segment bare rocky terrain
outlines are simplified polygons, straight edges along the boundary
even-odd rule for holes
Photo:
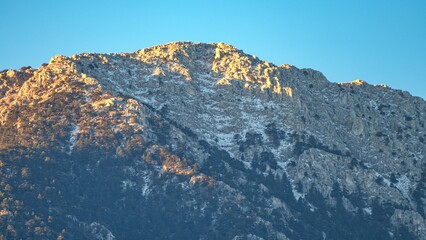
[[[332,83],[320,72],[286,64],[279,66],[266,62],[224,43],[213,44],[177,42],[144,49],[131,53],[109,54],[80,54],[67,57],[59,55],[36,70],[28,67],[0,72],[0,239],[410,239],[426,239],[426,102],[404,91],[392,89],[385,85],[371,85],[361,80],[345,83]]]

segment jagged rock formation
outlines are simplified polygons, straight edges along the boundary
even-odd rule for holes
[[[426,141],[426,104],[424,100],[384,85],[374,86],[359,80],[348,83],[330,83],[320,72],[309,69],[299,69],[290,65],[274,66],[224,43],[210,44],[178,42],[122,54],[80,54],[69,57],[57,56],[38,69],[25,68],[0,72],[0,152],[1,190],[0,225],[2,238],[61,239],[426,239],[426,173],[425,169]]]

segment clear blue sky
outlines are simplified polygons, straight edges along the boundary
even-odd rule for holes
[[[0,69],[17,68],[29,65],[36,68],[56,54],[70,55],[83,52],[128,52],[155,45],[175,41],[214,42],[224,42],[232,44],[248,53],[277,64],[289,63],[300,68],[307,67],[322,71],[330,81],[340,82],[362,79],[370,83],[385,83],[392,87],[409,91],[414,95],[426,98],[426,0],[301,0],[253,1],[247,0],[195,1],[166,1],[162,0],[150,1],[98,1],[82,0],[64,1],[0,0]]]

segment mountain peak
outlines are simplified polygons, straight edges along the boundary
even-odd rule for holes
[[[225,43],[172,42],[129,53],[108,54],[83,53],[67,57],[59,55],[38,69],[25,68],[0,72],[0,185],[4,187],[0,194],[4,198],[0,211],[0,238],[13,239],[65,237],[71,239],[339,239],[363,239],[378,235],[384,239],[424,239],[426,229],[425,186],[426,102],[401,91],[370,85],[361,80],[339,84],[329,82],[321,72],[307,68],[300,69],[287,64],[279,66],[259,59]]]

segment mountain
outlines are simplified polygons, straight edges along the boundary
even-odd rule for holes
[[[347,83],[331,83],[320,72],[310,69],[300,69],[287,64],[277,66],[223,43],[212,44],[177,42],[152,47],[131,53],[107,54],[80,54],[67,57],[59,55],[37,69],[27,68],[0,71],[0,229],[1,239],[318,239],[426,239],[426,101],[403,91],[392,89],[385,85],[372,85],[360,80]]]

